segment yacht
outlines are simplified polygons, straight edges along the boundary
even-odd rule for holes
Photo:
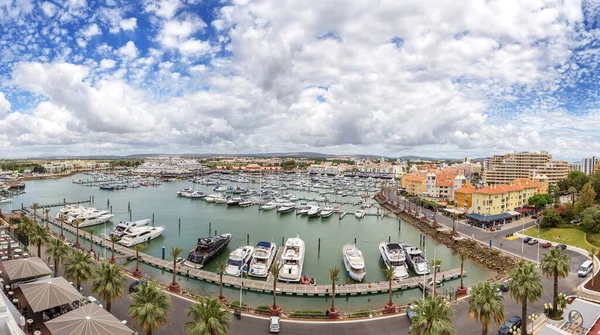
[[[244,268],[250,260],[254,252],[254,247],[250,246],[243,246],[231,252],[229,258],[227,262],[227,266],[225,270],[225,274],[238,277],[241,275]]]
[[[242,207],[248,207],[252,205],[254,201],[247,199],[240,201],[238,205]]]
[[[295,210],[295,204],[293,203],[282,203],[278,209],[277,210],[278,213],[287,213],[291,212]]]
[[[302,273],[305,249],[304,241],[297,237],[295,238],[290,238],[286,241],[282,257],[282,268],[278,280],[283,281],[296,282],[300,281]]]
[[[66,206],[60,209],[55,218],[59,219],[61,215],[65,218],[73,214],[78,213],[84,210],[86,208],[85,207],[78,205],[66,205]]]
[[[214,202],[218,204],[226,204],[228,202],[228,198],[221,196],[219,196],[214,198]]]
[[[411,246],[403,243],[402,247],[406,255],[406,261],[409,267],[415,274],[420,275],[426,275],[430,273],[427,260],[420,249]]]
[[[236,198],[232,198],[227,201],[227,205],[230,206],[234,206],[239,205],[239,203],[243,200],[239,197],[234,197]]]
[[[192,199],[201,199],[205,197],[206,197],[206,193],[205,195],[204,192],[199,191],[195,191],[189,194],[191,195],[189,197]]]
[[[362,251],[352,244],[347,244],[342,248],[343,258],[344,264],[348,273],[352,279],[359,282],[363,280],[366,274],[364,260],[363,256]]]
[[[357,219],[361,219],[366,216],[367,212],[364,210],[358,210],[355,212],[355,216]]]
[[[265,211],[270,210],[277,208],[277,204],[272,202],[268,202],[261,206],[260,205],[260,209]]]
[[[127,247],[131,247],[151,240],[159,237],[165,229],[165,226],[157,227],[153,227],[144,226],[138,227],[130,228],[126,234],[122,238],[118,243]]]
[[[218,194],[211,194],[209,195],[208,195],[203,199],[207,202],[212,202],[214,203],[216,198],[221,196]]]
[[[321,212],[320,214],[322,218],[327,218],[333,215],[333,209],[330,207],[325,207]]]
[[[121,222],[118,224],[112,229],[110,231],[105,237],[107,238],[105,239],[110,239],[110,237],[115,236],[120,239],[124,236],[129,228],[137,227],[146,226],[150,223],[150,219],[142,219],[144,220],[139,220],[131,222]]]
[[[218,186],[214,188],[213,191],[218,192],[226,192],[228,190],[227,187],[223,186]]]
[[[303,215],[307,215],[310,210],[312,206],[308,205],[301,205],[299,209],[298,214]]]
[[[67,219],[67,223],[72,224],[78,222],[79,228],[83,228],[96,225],[102,224],[111,220],[114,215],[107,211],[101,211],[94,208],[88,208],[78,213],[74,213],[73,215],[69,215]]]
[[[12,202],[12,198],[2,197],[0,197],[0,203],[8,203]]]
[[[228,233],[227,234],[223,234],[212,237],[202,238],[198,238],[198,242],[196,248],[191,251],[188,256],[187,261],[201,265],[203,265],[214,257],[222,252],[227,246],[231,240],[232,235]]]
[[[384,263],[388,268],[393,265],[394,269],[394,279],[400,279],[407,278],[408,276],[405,253],[401,245],[397,243],[391,243],[383,242],[379,244],[379,250]]]
[[[264,278],[268,276],[270,269],[270,267],[276,255],[276,243],[261,241],[256,245],[254,253],[251,262],[250,261],[249,275],[255,277],[259,277]]]
[[[185,188],[181,190],[176,193],[179,196],[185,196],[183,197],[187,196],[187,195],[192,193],[192,189],[190,188]]]
[[[316,217],[320,216],[321,212],[321,208],[318,206],[311,206],[310,210],[307,213],[308,216],[311,217]]]

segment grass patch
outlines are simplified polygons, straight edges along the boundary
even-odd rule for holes
[[[240,301],[234,301],[229,304],[229,306],[232,308],[240,308]],[[248,304],[244,303],[242,305],[243,308],[247,307],[247,305]]]
[[[354,312],[351,314],[350,314],[349,318],[354,318],[367,317],[372,314],[372,311],[366,310],[359,310],[355,312]]]
[[[589,250],[590,246],[586,241],[586,233],[576,228],[541,228],[539,234],[539,238],[550,241],[556,243],[564,244],[574,246],[581,248],[585,250]],[[537,238],[538,236],[537,228],[533,227],[521,232],[524,234],[532,237]]]
[[[326,312],[321,311],[307,310],[301,310],[293,312],[288,316],[291,318],[325,318],[327,317],[325,313]]]

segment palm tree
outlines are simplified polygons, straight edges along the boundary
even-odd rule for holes
[[[464,262],[467,258],[468,254],[466,249],[460,249],[458,252],[459,259],[461,263],[460,270],[460,288],[463,289],[464,289],[463,280],[464,266]]]
[[[151,335],[153,331],[167,324],[168,320],[168,312],[171,307],[171,301],[170,297],[157,287],[155,282],[144,285],[138,285],[137,291],[131,294],[133,302],[128,308],[128,312],[131,317],[143,330],[147,335]]]
[[[95,229],[96,228],[92,228],[89,230],[90,244],[90,252],[93,252],[94,251],[93,246],[93,240]]]
[[[389,300],[387,306],[391,307],[393,306],[392,295],[392,284],[394,277],[395,267],[392,265],[381,268],[381,270],[388,281],[389,287],[388,286],[389,294]]]
[[[207,298],[200,297],[199,303],[196,303],[187,309],[188,318],[189,316],[192,321],[186,322],[184,326],[185,332],[189,335],[226,335],[226,329],[229,328],[229,314],[222,306],[217,299]]]
[[[478,283],[471,288],[471,296],[469,302],[469,315],[482,324],[482,335],[488,335],[488,329],[492,323],[493,323],[500,327],[504,319],[504,306],[503,302],[504,298],[502,295],[497,294],[497,286],[492,284],[488,281],[483,281]]]
[[[81,223],[82,222],[81,219],[76,219],[78,220],[73,221],[72,226],[73,224],[76,228],[76,242],[74,245],[75,248],[79,248],[80,247],[79,240],[79,226]]]
[[[46,253],[51,256],[54,262],[54,269],[55,275],[58,275],[59,262],[62,261],[64,262],[65,259],[69,253],[69,247],[61,240],[56,238],[52,238],[49,243],[46,249]]]
[[[39,208],[39,204],[35,202],[33,203],[32,204],[32,208],[34,211],[34,220],[37,224],[37,209]]]
[[[82,250],[77,249],[63,262],[64,270],[66,277],[72,280],[75,280],[77,285],[77,289],[80,289],[83,281],[87,281],[92,277],[93,273],[93,260],[90,254]]]
[[[23,216],[25,217],[22,217],[21,221],[17,227],[16,231],[18,235],[22,237],[24,240],[24,244],[28,247],[31,241],[30,238],[34,230],[35,226],[34,220],[33,222],[28,216]]]
[[[172,246],[172,248],[170,252],[171,257],[173,257],[173,280],[170,286],[172,290],[179,291],[179,285],[176,280],[177,271],[176,270],[177,259],[179,256],[183,251],[183,249],[179,247],[176,247]]]
[[[590,257],[592,264],[592,286],[594,286],[594,265],[594,257],[597,255],[598,251],[595,247],[591,247],[589,254],[588,252],[588,257]]]
[[[568,277],[570,270],[570,259],[569,255],[563,253],[562,249],[556,248],[552,248],[549,253],[544,254],[540,264],[541,269],[543,274],[549,277],[554,277],[553,305],[553,314],[557,313],[558,285],[558,278],[564,278]]]
[[[111,263],[115,263],[115,242],[119,241],[118,240],[117,236],[113,236],[115,235],[111,236],[110,235],[110,240],[112,244],[112,249],[111,251],[112,253],[110,261]]]
[[[278,310],[278,306],[276,303],[276,289],[278,278],[280,274],[283,265],[278,262],[275,262],[271,264],[270,268],[270,272],[273,277],[273,303],[272,310]]]
[[[220,261],[217,261],[216,263],[218,272],[220,277],[220,292],[218,298],[222,301],[223,301],[225,297],[223,295],[223,276],[225,269],[226,271],[227,264]]]
[[[438,269],[440,268],[442,260],[440,259],[434,259],[433,261],[432,259],[433,276],[433,294],[435,297],[436,293],[437,281],[436,281]]]
[[[41,246],[45,244],[49,243],[50,239],[48,231],[44,228],[38,225],[34,225],[32,229],[32,231],[30,235],[30,242],[37,246],[37,251],[38,257],[42,258],[41,253]]]
[[[65,240],[65,237],[63,231],[64,218],[64,214],[60,213],[59,216],[60,225],[61,231],[60,238],[61,240]]]
[[[455,330],[450,319],[452,314],[452,310],[449,303],[444,301],[442,297],[431,295],[422,300],[413,300],[412,304],[415,315],[411,321],[412,333],[415,334],[420,334],[422,329],[424,329],[424,335],[447,335],[454,334]]]
[[[49,220],[48,215],[50,210],[49,208],[45,208],[43,211],[45,215],[46,224],[45,228],[48,230],[50,230],[49,224]]]
[[[136,254],[136,267],[134,271],[133,270],[134,275],[137,275],[141,277],[141,271],[139,267],[139,252],[140,252],[146,247],[142,244],[138,244],[133,247]]]
[[[329,269],[329,278],[332,282],[332,301],[330,309],[331,313],[336,311],[334,303],[335,297],[335,287],[336,283],[339,279],[339,274],[340,270],[338,267],[334,267]]]
[[[125,289],[125,279],[124,272],[121,266],[117,264],[112,264],[104,260],[95,271],[92,280],[92,292],[98,294],[98,296],[106,301],[106,310],[110,313],[112,302],[121,297]]]
[[[541,277],[535,268],[535,264],[522,261],[509,273],[512,280],[509,285],[510,295],[512,298],[522,305],[522,320],[527,320],[527,306],[528,302],[536,302],[541,298],[543,289],[541,285]],[[522,334],[527,334],[526,322],[523,322],[522,327]]]

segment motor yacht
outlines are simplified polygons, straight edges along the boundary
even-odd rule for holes
[[[321,218],[327,218],[331,216],[332,216],[333,212],[334,212],[333,208],[329,207],[324,207],[320,214]]]
[[[240,204],[237,204],[241,207],[248,207],[252,205],[253,205],[253,201],[249,199],[245,199],[238,203]]]
[[[364,210],[358,210],[355,212],[355,216],[357,219],[361,219],[366,216],[367,212]]]
[[[179,196],[185,196],[183,197],[187,196],[187,195],[192,193],[192,189],[190,188],[185,188],[181,190],[176,193]]]
[[[349,275],[354,280],[359,282],[363,280],[366,274],[364,260],[363,256],[362,251],[352,244],[347,244],[342,248],[343,258],[344,264]]]
[[[153,227],[143,226],[141,227],[136,227],[128,229],[128,231],[122,238],[118,243],[124,246],[129,247],[135,246],[135,245],[147,242],[151,240],[159,237],[165,229],[165,226],[157,227]]]
[[[140,220],[129,222],[121,222],[118,224],[112,229],[110,231],[106,236],[106,239],[110,239],[110,237],[114,236],[120,239],[126,234],[126,232],[129,228],[146,226],[150,223],[150,219],[142,219],[144,220]]]
[[[415,274],[420,275],[426,275],[430,273],[430,269],[429,269],[427,260],[423,254],[423,252],[418,248],[413,247],[407,244],[403,244],[402,247],[406,255],[406,261],[409,267]]]
[[[210,202],[214,203],[216,198],[221,196],[218,194],[211,194],[207,195],[204,199],[206,202]]]
[[[223,196],[219,196],[214,198],[214,202],[217,204],[225,204],[227,203],[229,199]]]
[[[308,217],[319,217],[321,213],[321,208],[318,206],[311,206],[310,210],[307,213]]]
[[[295,204],[293,203],[282,203],[278,209],[277,210],[278,213],[287,213],[291,212],[295,210]]]
[[[8,203],[12,202],[12,198],[4,197],[0,197],[0,203]]]
[[[241,275],[244,270],[244,266],[246,266],[250,260],[254,252],[254,246],[243,246],[231,252],[229,258],[227,262],[227,266],[225,270],[225,274],[238,277]]]
[[[199,191],[195,191],[189,194],[191,195],[189,197],[192,199],[201,199],[207,196],[206,195],[204,192]]]
[[[407,278],[408,274],[406,262],[406,256],[404,251],[401,245],[397,243],[391,243],[383,242],[379,244],[379,250],[384,263],[388,269],[391,265],[394,269],[394,278],[397,279]]]
[[[81,228],[102,224],[108,222],[115,216],[107,211],[103,211],[92,208],[86,208],[86,209],[68,216],[67,219],[67,223],[74,225],[77,221],[77,225]]]
[[[239,197],[235,197],[233,198],[232,198],[227,201],[227,205],[230,206],[234,206],[239,205],[239,204],[242,200],[243,199]]]
[[[227,187],[223,186],[219,186],[221,185],[218,186],[213,189],[213,191],[218,192],[226,192],[228,190]]]
[[[310,210],[312,206],[308,205],[300,205],[298,210],[298,214],[301,215],[307,215]]]
[[[260,209],[263,210],[267,211],[270,210],[277,208],[277,204],[273,202],[268,202],[261,206],[260,205]]]
[[[201,265],[205,264],[217,255],[221,253],[227,246],[231,240],[232,235],[228,233],[227,234],[223,234],[212,237],[202,238],[198,238],[198,242],[196,248],[191,251],[188,256],[187,261]]]
[[[264,278],[268,276],[270,269],[272,263],[276,255],[276,243],[262,241],[257,243],[251,260],[248,274],[251,276],[256,277]]]
[[[277,278],[281,281],[298,282],[301,278],[305,253],[305,242],[298,237],[294,238],[290,238],[286,241],[282,257],[282,268],[280,272],[280,276]]]

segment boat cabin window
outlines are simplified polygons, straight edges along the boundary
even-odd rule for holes
[[[233,260],[229,259],[227,263],[230,265],[238,267],[241,267],[242,263],[242,261],[240,260]]]

